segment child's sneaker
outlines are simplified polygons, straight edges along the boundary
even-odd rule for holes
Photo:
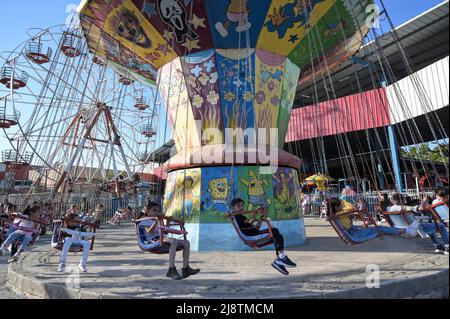
[[[84,265],[80,264],[79,267],[80,271],[84,273],[87,273],[88,271],[86,267],[86,265]]]
[[[66,270],[66,264],[64,263],[60,263],[58,268],[58,272],[60,273],[64,273]]]
[[[16,263],[19,259],[20,255],[16,254],[15,255],[8,259],[8,263],[10,264],[11,263]]]
[[[271,264],[273,268],[274,268],[282,274],[287,276],[288,274],[289,276],[289,273],[284,266],[279,264],[276,261]]]
[[[283,257],[285,258],[277,258],[276,263],[279,265],[281,265],[288,268],[295,268],[298,266],[288,258],[288,256]]]

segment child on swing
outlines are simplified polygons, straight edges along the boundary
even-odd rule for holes
[[[28,208],[25,210],[23,215],[29,219],[21,219],[18,223],[16,228],[12,228],[7,232],[7,238],[0,248],[0,256],[4,255],[6,249],[15,241],[22,239],[21,244],[16,254],[9,259],[8,262],[9,263],[17,262],[19,258],[24,251],[28,250],[29,243],[33,240],[33,234],[39,234],[40,232],[39,228],[35,222],[40,219],[40,206],[33,206],[32,208]]]
[[[187,278],[197,274],[201,271],[198,269],[193,269],[189,266],[190,250],[190,242],[187,240],[180,240],[173,238],[166,237],[163,239],[170,243],[169,260],[169,269],[166,277],[170,278],[174,280],[179,280]],[[148,241],[154,241],[160,239],[160,226],[158,222],[151,220],[145,220],[140,222],[138,227],[142,227],[145,229],[146,235]],[[149,203],[146,208],[144,217],[165,217],[161,213],[159,204],[154,203]],[[183,244],[183,261],[182,275],[181,277],[176,268],[175,263],[177,248],[179,244]]]
[[[298,266],[288,258],[284,250],[284,238],[280,232],[277,228],[272,228],[272,232],[274,237],[274,241],[276,256],[276,260],[270,265],[282,274],[285,275],[290,275],[286,268],[294,268]],[[267,230],[258,230],[254,225],[256,216],[249,220],[243,215],[236,215],[235,218],[236,222],[244,235],[249,236],[256,236],[264,234],[267,234]],[[233,213],[239,213],[244,211],[245,202],[239,198],[235,198],[231,203],[231,208]]]
[[[449,255],[449,239],[448,232],[446,228],[445,224],[438,222],[439,223],[418,223],[418,221],[414,222],[419,224],[418,229],[424,231],[429,236],[433,243],[435,248],[435,253],[439,253]],[[407,206],[403,205],[402,196],[398,193],[394,193],[391,200],[392,204],[388,209],[388,212],[412,211],[417,207]],[[441,233],[441,239],[440,241],[437,235],[437,231]]]
[[[353,221],[349,213],[358,211],[350,203],[341,200],[337,198],[332,198],[334,199],[329,200],[329,205],[328,218],[337,218],[349,234],[353,237],[361,239],[367,238],[371,236],[379,230],[385,235],[411,237],[415,237],[420,226],[419,222],[415,222],[405,229],[390,227],[381,226],[377,227],[361,228],[357,226],[353,225]]]
[[[87,267],[86,267],[90,251],[91,243],[83,237],[91,237],[96,235],[93,233],[82,233],[83,230],[81,225],[81,221],[77,213],[71,213],[66,216],[67,226],[67,232],[72,236],[65,238],[63,247],[60,258],[60,264],[57,271],[61,273],[65,272],[67,259],[70,248],[74,245],[79,245],[83,248],[83,252],[81,260],[79,265],[79,269],[84,273],[87,273]]]

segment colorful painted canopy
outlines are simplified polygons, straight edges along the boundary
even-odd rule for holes
[[[305,182],[317,183],[332,182],[336,180],[333,178],[323,174],[318,174],[311,176],[306,179],[305,178]]]
[[[333,68],[350,56],[358,49],[368,30],[366,8],[374,0],[84,0],[80,7],[81,21],[92,52],[101,58],[108,60],[110,65],[124,75],[130,75],[139,80],[154,83],[157,77],[157,70],[172,60],[190,54],[213,49],[255,49],[285,57],[301,70],[300,82],[312,76],[312,71],[319,73],[326,67]]]

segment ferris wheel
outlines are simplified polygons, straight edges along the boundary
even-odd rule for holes
[[[122,75],[117,74],[108,67],[108,62],[91,55],[81,29],[69,29],[65,26],[58,26],[47,29],[33,29],[29,31],[29,39],[12,51],[1,54],[0,87],[0,128],[4,130],[12,149],[3,154],[3,159],[14,163],[29,164],[36,176],[34,183],[42,185],[45,180],[45,185],[55,192],[60,192],[68,185],[72,187],[79,184],[105,185],[120,181],[133,181],[138,173],[142,173],[148,164],[148,157],[155,145],[159,101],[156,92],[150,87],[142,85]]]

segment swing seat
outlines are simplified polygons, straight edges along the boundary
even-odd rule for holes
[[[410,212],[398,211],[400,212],[383,212],[382,214],[391,228],[392,227],[399,228],[403,229],[409,227],[415,220],[416,222],[416,218],[414,214]],[[427,233],[420,229],[419,228],[417,237],[415,238],[426,238],[428,237]]]
[[[251,211],[236,213],[228,213],[227,215],[242,242],[250,248],[255,249],[262,248],[274,244],[274,241],[272,229],[273,229],[269,219],[268,220],[266,210],[262,209],[255,211]],[[266,232],[258,235],[252,236],[245,235],[239,226],[236,221],[236,216],[241,215],[252,215],[256,213],[261,215],[261,217],[256,228],[259,230],[264,222],[267,227]]]
[[[449,208],[447,204],[443,203],[439,203],[437,204],[432,206],[430,209],[432,216],[438,221],[444,224],[445,224],[447,228],[449,225]]]
[[[187,240],[187,233],[184,226],[184,222],[177,221],[168,219],[170,218],[143,218],[135,221],[138,243],[139,246],[142,251],[150,253],[159,255],[168,254],[170,250],[170,243],[164,241],[166,234],[170,234],[183,235],[185,240]],[[141,222],[151,220],[160,224],[160,235],[156,239],[149,241],[147,238],[145,230],[141,225]],[[180,243],[178,243],[177,248],[177,252],[183,250],[184,246]],[[168,225],[164,225],[164,221],[167,221]],[[175,229],[170,227],[179,227],[179,229]]]
[[[333,218],[328,218],[328,220],[337,233],[343,242],[344,241],[347,245],[351,246],[360,244],[373,240],[377,238],[383,238],[383,234],[379,231],[377,226],[374,226],[378,231],[365,238],[357,238],[351,235],[345,228],[336,216]],[[370,227],[365,224],[364,227]]]
[[[53,222],[53,230],[51,242],[51,248],[61,251],[64,247],[65,239],[72,236],[75,233],[80,233],[66,228],[66,220],[57,220]],[[91,245],[90,250],[92,251],[94,248],[96,225],[84,222],[79,223],[85,227],[89,228],[90,232],[81,232],[81,235],[86,235],[84,236],[91,237]],[[83,247],[77,244],[73,244],[69,250],[69,252],[77,253],[83,251]]]

